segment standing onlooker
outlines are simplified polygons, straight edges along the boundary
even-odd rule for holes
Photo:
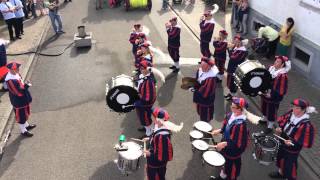
[[[27,121],[30,115],[30,103],[32,102],[32,98],[30,93],[28,89],[31,85],[32,84],[28,82],[26,83],[23,82],[20,74],[19,73],[19,68],[21,64],[14,62],[7,64],[7,68],[10,70],[7,75],[5,79],[5,81],[8,87],[9,91],[9,95],[11,104],[12,104],[15,115],[16,121],[19,125],[21,132],[22,135],[27,137],[31,137],[34,135],[28,131],[36,127],[36,125],[30,124]]]
[[[235,29],[238,25],[238,10],[239,2],[241,1],[237,0],[232,0],[232,12],[231,19],[231,23]]]
[[[23,20],[25,15],[23,11],[23,5],[21,1],[22,0],[9,0],[9,2],[13,5],[14,5],[15,10],[16,22],[17,27],[20,34],[22,35],[24,34],[23,25]]]
[[[9,2],[6,1],[8,0],[2,0],[0,4],[0,10],[3,16],[8,28],[10,39],[12,41],[16,40],[15,39],[13,36],[13,31],[12,27],[14,27],[15,31],[15,34],[17,39],[21,39],[19,30],[18,30],[16,21],[15,10],[14,6]]]
[[[44,5],[44,1],[42,0],[36,0],[36,5],[37,9],[39,9],[41,17],[42,16],[46,14]]]
[[[29,19],[29,15],[28,14],[29,12],[27,6],[27,0],[21,0],[23,7],[23,11],[25,15],[25,19]]]
[[[242,32],[242,35],[246,35],[247,33],[247,24],[249,8],[248,0],[241,0],[240,2],[238,15],[239,25],[240,25],[239,28],[238,33]]]
[[[162,0],[162,10],[166,10],[168,7],[169,0]]]
[[[48,5],[49,11],[49,15],[53,28],[56,33],[57,34],[61,34],[65,32],[62,29],[62,24],[61,17],[58,12],[59,4],[59,0],[49,0],[49,7]],[[58,26],[57,28],[56,22],[57,20]]]
[[[289,17],[288,19],[287,17],[286,23],[281,29],[279,33],[280,37],[280,40],[277,46],[277,51],[276,55],[279,55],[288,56],[288,50],[291,44],[292,35],[294,30],[294,22],[293,18]]]
[[[266,38],[268,41],[268,50],[266,56],[268,58],[273,58],[274,54],[275,56],[276,47],[277,49],[277,44],[279,40],[279,33],[275,29],[270,26],[266,26],[259,23],[255,27],[258,32],[258,38]]]
[[[30,9],[32,14],[33,18],[37,18],[38,17],[36,11],[36,0],[29,0]]]

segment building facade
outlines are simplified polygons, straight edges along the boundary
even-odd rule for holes
[[[292,60],[294,68],[301,72],[301,74],[311,82],[320,88],[320,29],[319,31],[320,23],[320,0],[267,0],[263,1],[259,0],[250,0],[250,13],[248,23],[249,23],[248,28],[250,28],[252,33],[257,33],[254,29],[254,23],[261,23],[267,25],[274,24],[280,29],[283,24],[285,24],[287,18],[292,17],[295,21],[295,32],[294,32],[292,44],[289,51],[289,58]]]

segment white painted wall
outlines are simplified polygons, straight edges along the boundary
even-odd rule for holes
[[[280,24],[284,24],[287,17],[293,17],[295,21],[295,32],[307,39],[311,41],[320,46],[320,9],[315,9],[302,3],[301,4],[301,0],[249,0],[250,6],[253,9],[271,19]]]

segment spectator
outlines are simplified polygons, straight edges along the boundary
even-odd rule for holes
[[[247,24],[249,8],[248,0],[241,0],[239,6],[238,18],[239,22],[238,21],[239,25],[239,30],[236,32],[241,33],[243,34],[241,35],[246,35],[247,33]]]
[[[20,34],[22,35],[24,34],[23,25],[23,20],[25,15],[23,11],[23,5],[21,1],[22,0],[9,0],[9,1],[13,6],[14,4],[15,12],[14,11],[16,18],[16,25]]]
[[[276,55],[279,55],[288,56],[288,50],[291,44],[291,41],[294,29],[294,22],[293,18],[289,17],[288,19],[287,17],[286,23],[287,24],[283,25],[279,33],[280,37],[279,43],[278,43],[277,47],[277,51]]]
[[[238,24],[238,10],[239,2],[241,1],[237,0],[233,0],[232,3],[232,12],[231,19],[231,23],[233,26],[233,28],[237,28]]]
[[[37,9],[39,9],[40,13],[41,16],[46,15],[44,4],[44,1],[42,0],[36,0]]]
[[[28,15],[29,12],[27,6],[27,0],[21,0],[23,7],[23,11],[25,15],[25,19],[29,19],[29,13]]]
[[[16,17],[14,12],[15,10],[13,5],[9,2],[6,1],[8,0],[2,0],[2,2],[0,4],[0,10],[3,16],[8,28],[10,39],[10,41],[14,41],[16,39],[13,36],[13,31],[12,27],[14,28],[16,37],[17,39],[21,39],[19,30],[18,30],[16,21]]]
[[[275,53],[277,45],[279,39],[279,35],[278,31],[277,31],[270,26],[266,26],[259,23],[259,24],[256,25],[256,29],[258,32],[258,38],[266,38],[268,41],[268,51],[266,57],[269,58],[270,58],[275,55]]]
[[[65,32],[62,29],[62,24],[61,17],[58,12],[59,6],[59,0],[49,0],[48,9],[49,7],[49,15],[52,25],[53,28],[56,34],[61,34]],[[58,27],[57,28],[56,21],[58,25]]]
[[[37,18],[38,17],[36,11],[36,0],[29,0],[29,8],[32,14],[33,18]]]

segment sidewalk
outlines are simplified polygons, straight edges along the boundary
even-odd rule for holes
[[[30,19],[24,22],[24,34],[21,39],[10,43],[7,47],[7,54],[17,53],[24,52],[33,51],[37,51],[38,46],[41,41],[41,39],[47,28],[49,21],[48,16],[43,16],[36,19]],[[9,100],[8,93],[0,92],[0,138],[3,135],[9,118],[12,111],[12,106]],[[35,58],[35,54],[26,54],[28,55],[11,56],[7,56],[8,62],[13,61],[17,61],[22,63],[20,70],[23,80],[27,77],[30,66],[31,67],[32,63]],[[5,39],[9,39],[8,31],[6,25],[0,27],[0,37]]]
[[[282,102],[279,111],[279,115],[287,112],[290,107],[290,103],[294,98],[301,97],[307,100],[320,111],[320,101],[319,103],[320,95],[320,88],[316,87],[301,76],[299,72],[295,70],[294,65],[292,69],[289,73],[289,88],[288,93]],[[183,3],[180,5],[173,5],[171,6],[174,12],[179,16],[195,35],[199,38],[200,33],[199,22],[200,17],[205,10],[209,9],[213,9],[211,5],[207,5],[202,1],[196,1],[195,5],[190,5],[189,2]],[[317,131],[313,147],[310,149],[304,149],[301,153],[300,163],[306,164],[312,171],[315,175],[320,177],[320,136]],[[230,41],[234,34],[230,25],[231,9],[231,5],[225,13],[220,11],[214,15],[216,23],[213,37],[218,37],[218,33],[221,29],[225,29],[229,33],[228,40]],[[320,126],[320,114],[313,115],[311,117],[312,122],[315,126],[318,130]],[[258,110],[260,107],[260,97],[255,97],[253,98],[247,98],[252,102],[249,104],[254,104]],[[273,63],[273,61],[265,59],[259,59],[264,65],[268,65]],[[213,51],[212,45],[210,45],[211,50]]]

